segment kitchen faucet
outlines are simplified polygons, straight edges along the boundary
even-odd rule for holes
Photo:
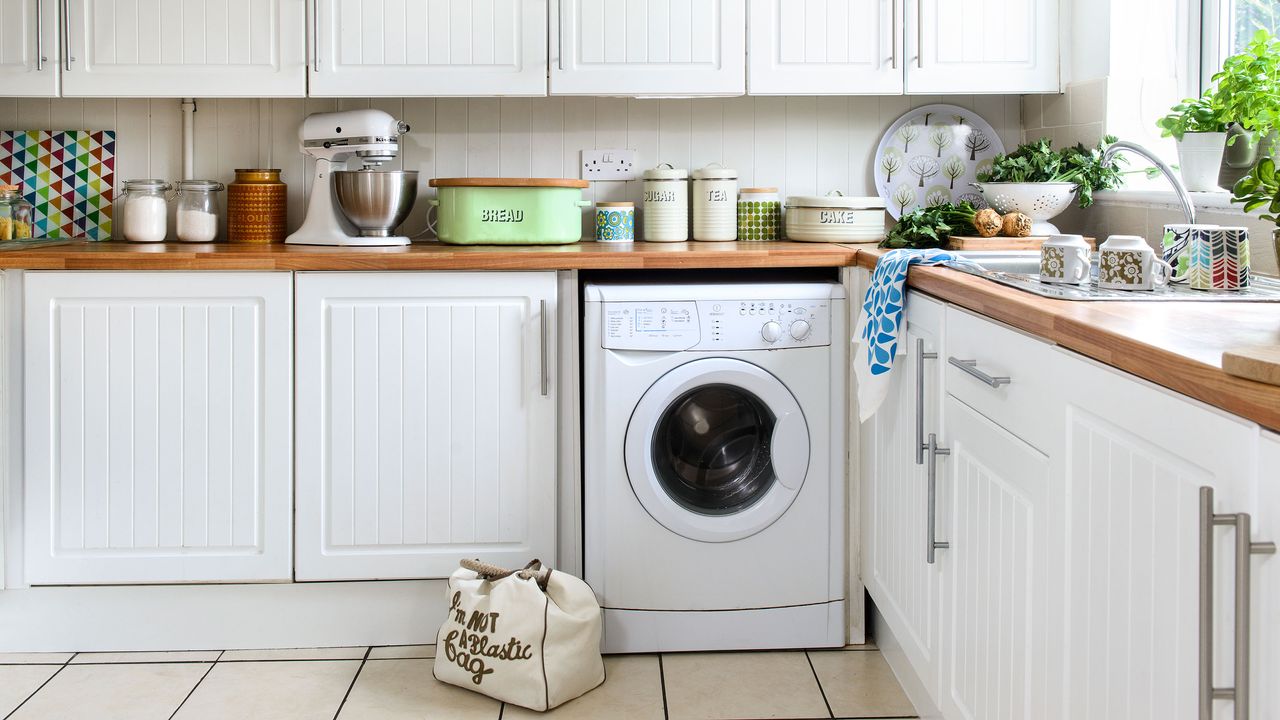
[[[1188,224],[1196,224],[1195,208],[1188,192],[1177,174],[1172,171],[1170,167],[1153,153],[1141,146],[1127,141],[1116,141],[1107,147],[1103,154],[1102,162],[1105,167],[1116,155],[1125,150],[1140,156],[1149,161],[1157,167],[1172,186],[1177,195]]]

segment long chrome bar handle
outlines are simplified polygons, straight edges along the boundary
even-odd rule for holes
[[[540,300],[540,395],[546,397],[549,393],[550,378],[549,355],[549,320],[547,310],[547,300]]]
[[[924,46],[924,32],[923,28],[924,0],[917,0],[917,12],[916,16],[917,38],[917,66],[920,70],[924,68],[923,52]]]
[[[962,370],[967,374],[977,379],[993,388],[998,388],[1003,385],[1011,384],[1013,380],[1008,376],[992,376],[977,368],[977,360],[962,360],[953,356],[948,359],[949,364],[954,366]]]
[[[891,69],[898,70],[898,4],[900,0],[888,0],[891,12],[890,33],[890,53]]]
[[[1199,692],[1198,717],[1202,720],[1212,720],[1214,699],[1232,699],[1235,720],[1248,720],[1250,713],[1250,637],[1251,559],[1254,554],[1276,554],[1275,542],[1252,542],[1251,516],[1247,513],[1219,514],[1213,512],[1213,487],[1204,486],[1200,489],[1199,636]],[[1233,658],[1233,687],[1217,688],[1213,686],[1213,570],[1214,528],[1221,525],[1233,526],[1235,530],[1234,637]]]
[[[42,0],[35,0],[35,49],[36,71],[41,73],[44,69],[44,64],[47,58],[44,56],[43,39],[43,4]]]
[[[928,564],[934,564],[937,549],[949,549],[949,542],[936,540],[936,508],[937,462],[936,458],[940,455],[950,455],[950,448],[938,447],[936,434],[930,432],[927,443],[928,458],[927,517],[926,560]]]
[[[916,452],[915,462],[918,466],[924,463],[924,457],[928,446],[924,439],[924,418],[925,404],[924,399],[925,383],[924,360],[931,359],[937,359],[937,353],[927,353],[924,349],[924,338],[917,338],[916,345],[916,411],[915,422],[916,432],[915,436]]]
[[[71,4],[70,0],[63,0],[62,6],[63,14],[62,22],[64,45],[65,70],[71,70],[71,65],[75,58],[72,54],[72,21]]]
[[[320,69],[320,25],[319,21],[320,5],[321,0],[315,0],[312,4],[312,29],[313,33],[312,50],[312,68],[314,73],[319,73]]]

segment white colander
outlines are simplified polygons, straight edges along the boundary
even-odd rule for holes
[[[1075,199],[1076,185],[1070,182],[989,182],[971,184],[979,189],[987,203],[1000,213],[1020,212],[1033,220],[1032,235],[1045,236],[1059,234],[1058,229],[1048,221],[1068,208]]]

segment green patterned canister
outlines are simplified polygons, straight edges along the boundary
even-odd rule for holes
[[[737,207],[738,240],[743,241],[776,241],[780,238],[781,220],[781,207],[776,188],[768,187],[745,188],[740,192]]]
[[[635,238],[634,211],[634,204],[630,202],[599,202],[596,207],[595,238],[597,242],[633,242]]]

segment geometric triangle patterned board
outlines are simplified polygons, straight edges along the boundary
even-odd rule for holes
[[[111,239],[114,174],[115,131],[68,130],[64,131],[34,130],[0,130],[0,184],[20,185],[22,196],[34,205],[33,237],[87,238],[91,240],[107,240]]]

